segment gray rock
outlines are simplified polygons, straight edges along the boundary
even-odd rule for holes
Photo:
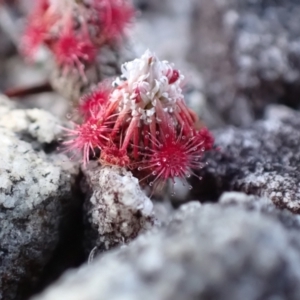
[[[138,179],[132,176],[131,172],[127,171],[123,168],[115,166],[99,166],[97,162],[92,162],[83,169],[84,177],[82,184],[82,188],[86,197],[84,208],[85,216],[87,220],[86,225],[86,247],[89,252],[94,248],[91,254],[93,256],[96,251],[104,251],[117,246],[125,244],[136,238],[138,234],[152,227],[154,220],[153,205],[150,199],[144,194],[139,185]]]
[[[0,105],[0,112],[7,112],[0,117],[0,138],[1,142],[0,153],[0,257],[1,264],[0,273],[0,299],[11,300],[25,299],[32,291],[41,277],[43,269],[49,262],[52,257],[60,238],[62,226],[62,221],[68,223],[69,211],[79,204],[72,198],[72,188],[79,170],[74,163],[70,163],[65,155],[56,153],[49,150],[47,155],[43,149],[48,145],[55,142],[60,129],[55,127],[59,122],[46,112],[38,110],[24,110],[14,109],[8,105],[6,100],[2,99]]]
[[[274,1],[232,0],[226,1],[214,0],[210,1],[198,0],[194,2],[192,25],[191,23],[192,37],[188,59],[197,66],[203,75],[205,84],[205,94],[208,99],[208,103],[217,111],[224,121],[236,125],[248,125],[256,118],[261,116],[265,106],[269,103],[282,103],[294,107],[299,107],[300,85],[300,74],[299,70],[300,58],[300,44],[298,18],[300,11],[300,5],[298,1],[291,0],[285,1]]]
[[[300,114],[294,111],[285,110],[280,107],[277,110],[273,105],[273,112],[269,109],[268,118],[262,121],[258,121],[249,127],[243,128],[238,128],[230,127],[220,130],[214,132],[217,145],[219,149],[212,151],[206,155],[205,159],[209,164],[201,171],[202,181],[195,179],[192,199],[209,199],[214,202],[223,191],[241,191],[246,193],[263,197],[270,198],[276,206],[283,208],[287,208],[292,211],[298,213],[300,212],[300,173],[299,169],[300,157]]]
[[[127,300],[154,299],[161,300],[168,299],[181,300],[204,299],[241,300],[255,300],[259,299],[270,300],[299,299],[300,295],[299,281],[300,277],[300,242],[298,217],[286,211],[286,217],[292,225],[288,228],[280,221],[281,212],[272,205],[273,212],[266,214],[258,208],[252,210],[241,205],[236,206],[228,204],[218,204],[190,205],[175,215],[173,221],[164,229],[141,236],[127,247],[104,255],[96,260],[91,264],[82,267],[78,270],[68,272],[57,282],[32,300],[51,300],[60,299],[77,300],[122,299]]]
[[[55,117],[48,112],[38,109],[14,109],[7,112],[1,116],[0,122],[0,126],[5,127],[18,134],[23,140],[27,136],[41,144],[45,143],[49,144],[58,140],[62,135],[62,125],[60,121]]]

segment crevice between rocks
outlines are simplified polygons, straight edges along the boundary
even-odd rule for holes
[[[23,292],[24,300],[28,299],[35,294],[39,293],[56,280],[67,270],[71,268],[75,268],[81,265],[86,259],[83,249],[83,236],[84,232],[83,217],[83,208],[84,196],[80,189],[80,182],[82,179],[82,173],[80,173],[72,189],[73,201],[75,202],[70,206],[64,208],[65,215],[61,220],[59,227],[60,227],[60,234],[59,241],[49,261],[44,268],[42,273],[39,278],[39,279],[31,290],[25,291]]]

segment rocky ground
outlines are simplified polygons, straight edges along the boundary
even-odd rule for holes
[[[12,101],[0,95],[0,300],[79,300],[122,299],[192,300],[196,299],[225,300],[300,300],[300,168],[300,117],[299,106],[300,92],[299,3],[295,1],[206,0],[134,0],[141,12],[132,33],[132,48],[138,55],[147,48],[156,52],[159,57],[174,62],[186,75],[186,98],[215,135],[215,148],[205,155],[206,167],[197,174],[203,178],[190,178],[191,190],[183,186],[175,189],[175,196],[171,197],[169,193],[150,199],[141,191],[136,179],[123,169],[99,167],[95,161],[82,168],[76,160],[72,161],[58,149],[62,134],[62,127],[67,125],[66,115],[68,106],[62,98],[52,93],[44,94],[18,101]],[[15,53],[13,38],[6,34],[0,21],[0,35],[5,37],[0,45],[0,88],[31,83],[38,79],[44,79],[45,73],[41,67],[27,67]]]
[[[114,251],[96,259],[90,265],[86,265],[78,270],[66,273],[61,279],[39,296],[32,298],[36,300],[68,299],[73,300],[88,299],[92,300],[101,299],[176,299],[180,300],[191,299],[229,299],[233,300],[248,299],[299,299],[300,292],[299,285],[300,275],[299,266],[300,256],[299,221],[298,217],[286,211],[279,211],[266,199],[248,197],[244,194],[224,194],[219,204],[206,204],[202,206],[197,202],[184,205],[171,217],[168,225],[161,229],[141,236],[125,248]]]

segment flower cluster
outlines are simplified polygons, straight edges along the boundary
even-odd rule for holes
[[[90,94],[82,98],[79,109],[83,117],[83,123],[68,131],[70,139],[64,143],[72,149],[80,149],[83,154],[84,164],[88,161],[91,155],[98,156],[102,164],[109,164],[127,167],[140,172],[140,177],[147,178],[151,185],[177,177],[182,178],[188,177],[203,165],[202,160],[203,152],[210,149],[213,145],[213,139],[210,133],[201,123],[194,112],[187,107],[182,92],[183,75],[166,61],[159,61],[157,57],[148,50],[142,57],[122,65],[122,75],[110,85],[106,83],[100,85]]]
[[[71,71],[76,71],[84,78],[84,73],[85,67],[94,62],[99,51],[103,45],[118,42],[123,35],[127,24],[129,24],[134,14],[133,7],[128,0],[36,0],[36,5],[33,12],[29,17],[27,27],[25,31],[21,45],[21,49],[26,57],[33,59],[42,45],[49,49],[53,55],[58,66],[62,69],[62,73],[65,74]]]

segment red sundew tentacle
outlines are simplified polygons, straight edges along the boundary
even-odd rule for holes
[[[189,115],[190,115],[192,119],[194,124],[199,121],[199,118],[197,114],[195,113],[197,112],[195,112],[191,109],[187,107],[187,109],[189,113]]]
[[[61,34],[58,35],[57,39],[52,46],[52,50],[58,65],[62,68],[64,77],[68,72],[73,71],[78,71],[82,78],[86,80],[85,71],[85,64],[93,62],[96,56],[96,49],[88,36],[82,32],[77,33],[74,29],[74,21],[71,13],[65,16],[66,20],[65,22],[65,26],[62,30]]]
[[[188,127],[188,123],[184,121],[181,114],[177,111],[176,110],[175,115],[174,113],[176,119],[180,126],[183,130],[183,133],[188,136],[192,135],[191,134],[191,129],[192,128]]]
[[[86,76],[84,70],[85,72],[85,68],[83,64],[78,58],[79,57],[75,55],[71,56],[73,57],[74,66],[77,67],[79,73],[82,78],[83,82],[86,83],[87,83],[87,79],[88,80]],[[68,71],[68,66],[65,67],[67,71],[65,75],[67,75]]]
[[[137,126],[139,121],[139,117],[137,116],[135,116],[131,121],[129,126],[126,131],[126,136],[125,134],[124,140],[122,145],[121,150],[125,150],[128,146],[128,145],[134,134],[134,131],[137,130],[138,130],[138,126]]]
[[[105,144],[108,140],[108,136],[111,130],[106,126],[106,123],[97,119],[91,118],[81,125],[75,124],[75,128],[71,129],[65,128],[66,133],[66,137],[71,139],[63,142],[63,143],[69,151],[77,150],[77,151],[82,153],[83,157],[83,161],[84,165],[88,162],[90,150],[94,153],[94,149],[98,148],[101,149]]]
[[[105,113],[105,117],[106,117],[112,114],[117,108],[119,104],[119,102],[117,101],[111,101],[107,108],[106,107]]]
[[[200,161],[203,155],[204,150],[203,144],[205,143],[201,139],[194,137],[187,138],[184,134],[184,128],[181,127],[179,134],[176,129],[168,126],[168,130],[161,133],[159,137],[154,140],[161,145],[155,149],[149,149],[149,153],[145,153],[142,155],[144,158],[144,166],[139,168],[141,170],[149,170],[149,176],[154,176],[152,183],[156,181],[166,181],[168,178],[174,181],[175,177],[183,178],[188,177],[194,174],[193,169],[199,169],[203,167],[203,165]]]
[[[148,134],[145,134],[150,131],[149,125],[144,124],[142,132],[143,132],[143,143],[145,148],[147,148],[149,145],[149,138]]]
[[[109,95],[111,91],[111,87],[109,85],[108,87],[108,82],[104,82],[104,83],[99,84],[96,89],[95,89],[88,94],[83,96],[80,100],[79,103],[79,111],[86,119],[92,115],[97,115],[100,111],[104,113],[106,110],[107,104],[108,106]]]
[[[139,134],[140,134],[139,130],[139,127],[136,127],[133,133],[133,148],[134,154],[133,154],[135,159],[137,160],[139,155],[138,149],[139,147],[139,137],[140,139]]]
[[[154,113],[151,117],[151,122],[149,127],[150,131],[151,139],[151,145],[154,150],[156,147],[156,146],[153,141],[156,137],[156,129],[157,131],[156,124],[157,124],[156,121]]]
[[[98,15],[99,22],[101,29],[102,38],[109,42],[118,42],[120,38],[124,33],[125,29],[130,22],[133,18],[134,14],[134,9],[130,2],[126,0],[94,0],[92,5]]]
[[[149,144],[149,141],[153,146],[152,148],[147,147],[144,148],[148,149],[149,148],[149,150],[150,152],[157,151],[157,147],[158,149],[161,145],[161,143],[156,136],[157,135],[153,136],[152,136],[148,134],[146,134],[146,136]],[[162,134],[162,139],[165,140],[165,136],[163,135]],[[146,156],[149,154],[146,153],[142,155]]]
[[[159,120],[158,121],[160,125],[160,127],[163,132],[168,130],[168,121],[166,115],[166,113],[164,111],[161,103],[160,100],[156,99],[155,101],[156,101],[155,105],[156,111],[156,116]]]
[[[36,7],[33,9],[33,13],[29,16],[28,20],[21,42],[21,51],[27,59],[32,60],[34,57],[34,55],[38,49],[47,39],[50,35],[50,29],[54,22],[57,20],[58,16],[53,13],[49,13],[49,4],[48,0],[37,1]]]
[[[191,123],[191,121],[183,111],[182,110],[178,112],[182,119],[188,128],[189,127],[193,127],[193,123]]]
[[[212,135],[206,127],[204,127],[196,134],[195,138],[203,143],[203,147],[205,150],[206,151],[212,149],[212,148],[214,144],[214,139]]]
[[[190,112],[186,105],[182,99],[181,99],[177,101],[177,103],[187,120],[188,121],[188,125],[192,126],[194,125],[194,121],[191,116]]]
[[[111,134],[111,138],[114,138],[118,132],[123,123],[125,118],[128,113],[129,110],[126,108],[122,110],[118,116],[114,126]]]

